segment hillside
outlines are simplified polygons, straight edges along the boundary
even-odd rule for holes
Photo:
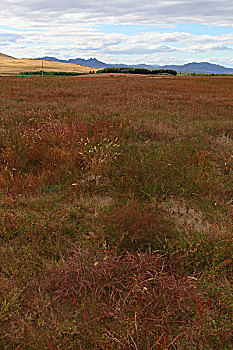
[[[5,59],[11,59],[12,60],[13,59],[14,61],[15,58],[11,56],[10,56],[0,53],[0,60]]]
[[[18,74],[23,72],[36,71],[40,71],[42,67],[42,60],[38,59],[15,59],[9,56],[4,55],[0,53],[0,74]],[[68,72],[87,73],[91,70],[93,70],[93,68],[72,63],[57,62],[49,61],[44,60],[44,70],[47,72]]]

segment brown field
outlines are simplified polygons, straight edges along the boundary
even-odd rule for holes
[[[91,75],[77,77],[0,77],[0,350],[228,350],[232,349],[233,315],[232,295],[233,291],[233,116],[233,77],[175,77],[151,78],[146,76],[110,75]]]
[[[41,71],[42,67],[42,60],[34,59],[19,59],[11,58],[8,56],[2,55],[0,58],[0,74],[4,75],[24,73],[23,72]],[[66,72],[89,73],[91,69],[91,71],[96,71],[96,69],[85,66],[69,63],[55,62],[44,60],[44,70],[47,72]]]

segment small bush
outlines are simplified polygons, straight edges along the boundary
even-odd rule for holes
[[[159,207],[151,208],[147,204],[143,204],[135,200],[132,200],[124,205],[120,205],[114,208],[110,208],[108,212],[99,216],[97,220],[101,227],[103,236],[111,246],[114,246],[121,251],[125,249],[132,252],[140,250],[144,251],[150,249],[161,249],[163,250],[166,245],[166,241],[173,238],[175,233],[173,227],[166,217],[165,213]]]

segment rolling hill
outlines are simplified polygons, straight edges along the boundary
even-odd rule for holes
[[[12,60],[13,59],[14,61],[15,58],[11,56],[10,56],[0,53],[0,60],[5,59],[11,59]]]
[[[23,72],[40,71],[42,68],[42,59],[29,59],[27,58],[23,59],[19,59],[8,56],[0,53],[0,74],[5,75],[14,74],[18,74]],[[50,61],[44,60],[43,64],[44,66],[44,71],[49,72],[64,72],[85,73],[89,73],[90,70],[93,70],[93,68],[73,63],[69,63],[56,61]]]

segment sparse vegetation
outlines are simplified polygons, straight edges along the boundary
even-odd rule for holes
[[[5,78],[0,81],[0,259],[0,350],[47,349],[114,349],[162,350],[232,349],[232,270],[233,194],[232,159],[233,139],[232,103],[233,86],[231,77],[170,77],[94,75],[76,78],[44,77]]]

